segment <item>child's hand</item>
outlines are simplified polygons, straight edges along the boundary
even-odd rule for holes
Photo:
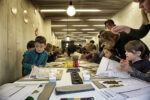
[[[40,66],[39,64],[38,68],[42,68],[41,64]]]
[[[129,72],[133,72],[133,71],[130,65],[129,66],[129,61],[127,60],[121,60],[120,62],[121,64],[121,68],[126,71]]]
[[[122,59],[120,62],[121,63],[121,67],[124,67],[129,65],[129,61],[127,60]]]
[[[32,65],[31,68],[32,69],[36,67],[35,65]]]

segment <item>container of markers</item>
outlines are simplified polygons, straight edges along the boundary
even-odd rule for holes
[[[73,61],[74,67],[78,67],[79,66],[78,61],[78,57],[74,56],[73,59]]]

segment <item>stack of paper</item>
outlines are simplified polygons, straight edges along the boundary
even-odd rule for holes
[[[56,77],[59,73],[60,72],[56,69],[44,68],[40,68],[37,67],[33,68],[31,72],[29,77],[32,78],[32,77],[39,78],[49,78],[49,76],[53,76]]]
[[[126,72],[121,69],[120,65],[121,64],[117,62],[107,58],[103,57],[99,65],[99,67],[97,71],[96,75],[103,76],[115,77],[126,78],[130,78],[130,75]]]

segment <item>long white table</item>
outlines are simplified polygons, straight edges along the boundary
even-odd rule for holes
[[[34,100],[36,100],[37,99],[39,95],[42,91],[45,85],[45,83],[49,83],[49,81],[16,81],[16,82],[8,84],[6,84],[0,87],[0,100],[4,100],[1,98],[7,97],[6,98],[5,100],[26,100],[24,99],[28,96],[30,96],[34,97]],[[60,100],[62,98],[79,98],[90,97],[94,97],[95,100],[108,100],[102,93],[103,90],[106,90],[104,89],[100,89],[91,81],[83,81],[85,85],[86,84],[90,84],[96,89],[93,91],[81,92],[66,94],[60,95],[56,95],[55,90],[55,88],[53,91],[49,99],[50,100]],[[56,81],[56,87],[63,86],[72,85],[70,73],[67,73],[66,70],[68,69],[64,68],[60,68],[58,69],[63,69],[63,74],[61,80]],[[122,98],[120,95],[116,95],[113,99],[108,99],[111,100],[150,100],[150,95],[149,97],[150,92],[148,89],[150,90],[150,86],[147,90],[149,92],[145,92],[145,95],[141,95],[134,97],[126,99]],[[7,91],[11,91],[11,88],[13,88],[13,86],[16,86],[15,90],[12,90],[13,94],[12,94]],[[136,79],[137,83],[139,81],[143,82],[144,85],[148,85],[150,84],[140,80],[137,81]],[[36,94],[33,94],[31,93],[35,90],[37,90],[40,92]],[[138,91],[137,93],[131,92],[135,94],[130,94],[132,95],[139,94],[143,91]],[[83,69],[81,67],[81,71],[80,74],[82,77],[82,73]],[[41,85],[42,83],[43,87],[39,88],[40,83]],[[22,87],[23,89],[19,91]],[[117,79],[117,80],[121,80],[121,79]],[[126,80],[124,79],[122,79],[122,80]],[[127,80],[129,81],[128,78]],[[107,91],[109,90],[108,88]],[[136,83],[135,81],[134,83]],[[19,86],[21,87],[18,87]],[[16,90],[17,89],[19,90]]]

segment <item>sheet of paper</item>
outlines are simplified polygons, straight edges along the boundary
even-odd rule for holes
[[[0,90],[0,100],[5,100],[12,96],[13,95],[18,92],[26,86],[17,86],[10,84],[11,85],[7,85],[7,87],[1,87]]]
[[[150,85],[148,84],[142,84],[144,85],[139,84],[136,84],[132,85],[120,87],[112,88],[109,89],[113,92],[116,93],[120,94],[118,93],[123,93],[137,90],[147,87],[149,87]]]
[[[24,100],[29,96],[31,96],[35,99],[33,100],[37,100],[38,96],[42,91],[45,85],[44,83],[42,86],[43,87],[39,87],[40,84],[35,84],[37,85],[24,85],[24,88],[14,94],[10,96],[9,97],[7,100]],[[37,93],[32,94],[33,92],[34,91],[36,90],[39,92]]]
[[[121,95],[127,98],[131,98],[140,96],[141,95],[147,95],[145,94],[149,95],[150,93],[150,86],[148,87],[147,87],[135,90],[136,91],[124,92],[126,93],[121,93]],[[145,100],[144,98],[143,100]],[[147,100],[149,100],[148,98]],[[149,97],[150,99],[150,96]]]
[[[49,76],[52,76],[56,77],[59,73],[60,72],[56,69],[44,68],[40,68],[36,67],[34,68],[33,68],[29,77],[30,78],[34,77],[33,76],[39,79],[44,78],[49,78]]]
[[[97,71],[96,75],[103,76],[115,77],[126,78],[130,78],[130,75],[126,72],[121,69],[120,65],[121,64],[117,62],[109,59],[105,57],[103,57],[99,65],[99,67]]]
[[[106,71],[108,67],[109,61],[109,59],[105,57],[104,56],[101,60],[100,65],[99,63],[99,67],[96,74],[97,75],[101,74],[99,73],[105,71]]]

